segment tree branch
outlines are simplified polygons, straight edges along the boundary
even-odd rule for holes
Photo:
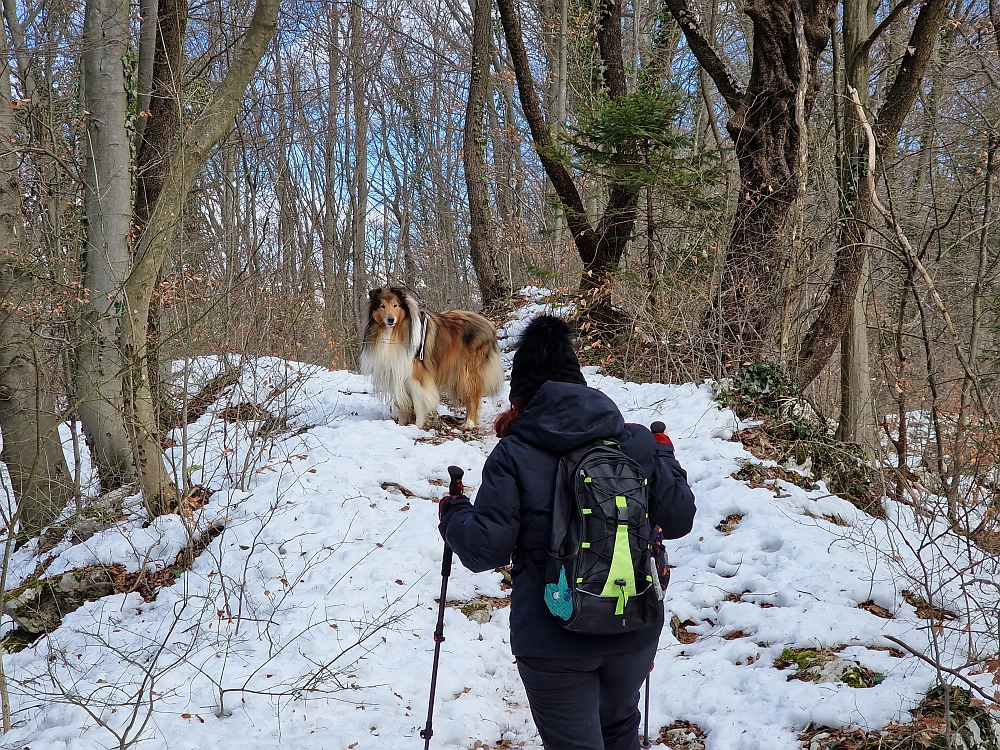
[[[948,0],[926,0],[917,17],[897,74],[879,110],[874,128],[880,153],[885,149],[889,141],[895,138],[913,104],[936,44],[939,31],[949,4]]]
[[[169,162],[162,192],[138,245],[136,261],[133,276],[145,265],[160,266],[168,237],[179,219],[179,210],[197,172],[203,165],[209,151],[231,126],[250,79],[256,70],[277,27],[278,0],[257,0],[252,19],[247,33],[226,76],[217,89],[209,105],[185,133]]]
[[[902,0],[899,4],[895,6],[882,22],[880,22],[867,39],[858,46],[851,54],[851,61],[847,73],[849,80],[853,80],[853,74],[857,64],[857,60],[867,58],[871,48],[880,35],[896,20],[901,13],[912,5],[914,0]]]
[[[685,0],[666,0],[667,7],[679,25],[692,52],[701,66],[710,76],[729,107],[735,112],[743,103],[743,94],[737,81],[730,73],[726,65],[702,33],[693,13]]]
[[[555,158],[553,140],[543,116],[541,104],[535,88],[524,44],[520,21],[513,0],[497,0],[505,37],[516,79],[523,113],[528,124],[536,150],[545,171],[563,205],[566,220],[584,264],[589,266],[597,255],[598,239],[588,219],[586,210],[573,179],[564,165]]]
[[[946,667],[922,653],[900,639],[890,635],[882,635],[883,638],[899,646],[912,655],[920,659],[944,673],[956,678],[968,686],[969,690],[977,694],[986,702],[996,705],[997,701],[994,695],[987,692],[980,686],[957,670]]]

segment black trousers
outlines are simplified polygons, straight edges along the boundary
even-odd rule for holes
[[[653,664],[657,643],[637,652],[573,659],[554,659],[538,657],[517,657],[517,666],[527,694],[532,715],[546,750],[636,750],[640,747],[638,731],[640,716],[638,705],[641,687]]]

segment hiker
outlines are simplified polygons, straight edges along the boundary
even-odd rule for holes
[[[647,479],[649,525],[661,527],[664,538],[677,539],[691,531],[695,509],[693,494],[666,433],[655,436],[644,426],[626,423],[613,400],[587,385],[573,348],[570,327],[556,316],[541,316],[529,324],[520,338],[513,361],[510,385],[510,409],[497,418],[496,429],[501,440],[487,459],[474,506],[463,494],[444,496],[439,509],[441,535],[466,567],[476,573],[513,563],[510,618],[511,646],[537,728],[546,750],[638,750],[639,692],[652,666],[664,618],[662,602],[654,600],[656,613],[643,629],[605,635],[567,631],[544,600],[543,572],[549,557],[559,457],[597,440],[615,440],[624,454],[638,463]]]

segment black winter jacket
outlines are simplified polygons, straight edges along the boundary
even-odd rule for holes
[[[679,538],[691,531],[695,510],[694,497],[671,446],[657,443],[646,426],[626,424],[617,406],[607,395],[583,385],[549,381],[541,387],[522,414],[511,425],[510,434],[499,442],[486,461],[474,506],[467,498],[449,501],[442,510],[441,534],[467,568],[477,573],[513,563],[510,621],[512,650],[515,656],[569,658],[631,652],[659,639],[663,619],[645,629],[619,635],[585,635],[564,630],[544,605],[542,580],[522,562],[525,555],[530,556],[535,571],[544,571],[550,540],[555,479],[560,456],[586,443],[605,438],[618,440],[624,452],[640,464],[650,483],[650,521],[662,527],[665,538]]]

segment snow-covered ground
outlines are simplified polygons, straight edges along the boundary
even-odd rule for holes
[[[426,712],[442,548],[433,498],[442,494],[449,464],[461,465],[473,494],[496,438],[436,440],[434,433],[397,425],[360,375],[275,360],[257,360],[206,414],[186,429],[186,449],[173,448],[169,456],[176,470],[217,491],[192,520],[170,515],[146,525],[137,515],[79,545],[61,544],[43,558],[49,575],[94,563],[123,563],[131,571],[170,565],[187,540],[214,524],[226,526],[187,571],[149,603],[135,593],[107,597],[71,613],[59,629],[3,662],[11,693],[14,729],[0,740],[3,747],[43,750],[139,746],[151,748],[320,748],[324,750],[417,747]],[[730,438],[738,421],[713,401],[710,385],[627,384],[588,368],[588,382],[613,398],[631,422],[665,421],[698,500],[693,533],[668,545],[674,572],[666,606],[699,638],[683,645],[665,628],[652,677],[651,727],[685,719],[706,730],[708,750],[781,750],[799,747],[794,735],[808,724],[876,727],[905,717],[936,678],[933,671],[917,658],[893,656],[883,635],[893,635],[920,649],[928,646],[927,624],[900,595],[909,583],[900,570],[918,571],[919,535],[906,508],[890,508],[890,521],[875,521],[821,487],[811,492],[783,482],[756,490],[730,476],[753,457]],[[432,747],[472,748],[476,742],[540,748],[508,644],[508,609],[497,607],[485,624],[471,620],[456,607],[447,610]],[[881,685],[863,689],[793,680],[773,663],[785,647],[841,647],[846,657],[886,676]],[[456,565],[448,588],[449,601],[505,596],[500,572],[474,575]],[[229,422],[219,418],[224,407],[249,401],[285,419],[280,432],[261,434],[262,421]],[[32,543],[12,556],[7,586],[26,578],[40,561]],[[524,308],[501,335],[510,342],[537,305]],[[857,606],[870,600],[896,615],[882,619]],[[500,397],[483,408],[487,425],[506,402]],[[734,513],[743,516],[728,535],[715,527]],[[210,372],[219,362],[209,359],[197,363]]]

